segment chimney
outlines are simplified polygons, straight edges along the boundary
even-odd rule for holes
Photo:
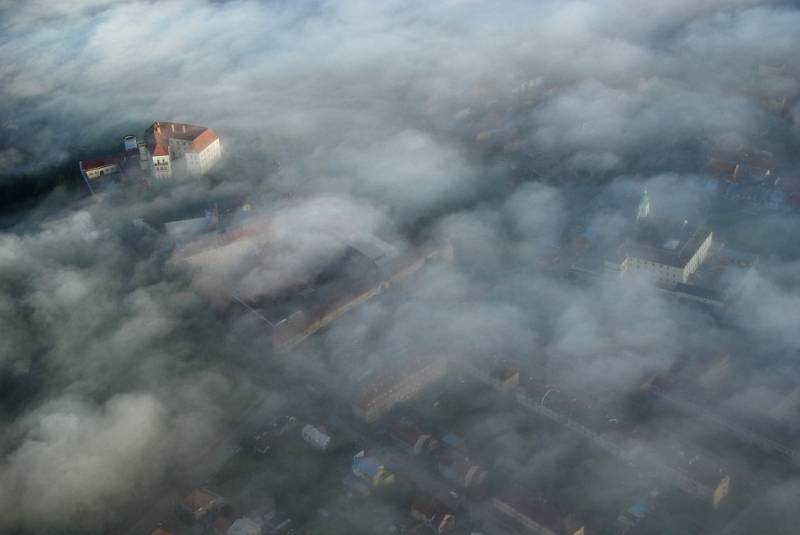
[[[174,134],[175,128],[175,127],[174,123],[171,123],[171,130]]]
[[[182,125],[182,132],[185,133],[186,131],[186,129],[185,125]]]
[[[156,122],[155,124],[155,128],[154,129],[156,133],[160,133],[160,122]]]

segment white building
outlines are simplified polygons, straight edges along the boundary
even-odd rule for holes
[[[306,424],[302,429],[301,434],[305,443],[314,448],[323,452],[327,450],[332,440],[332,436],[324,430],[309,424]]]
[[[606,270],[622,273],[648,273],[660,284],[670,286],[681,283],[685,284],[707,258],[712,245],[713,235],[710,230],[690,225],[688,221],[677,222],[652,218],[650,201],[646,189],[639,205],[636,221],[635,235],[625,241],[605,263]]]
[[[162,122],[156,122],[145,131],[145,141],[139,144],[140,164],[143,170],[148,170],[156,178],[160,179],[172,177],[174,172],[181,170],[196,176],[205,174],[219,161],[222,155],[222,147],[218,136],[212,129],[201,126],[180,123]]]
[[[616,258],[606,262],[606,268],[624,273],[650,273],[658,283],[669,285],[688,282],[689,278],[707,258],[712,244],[713,233],[707,229],[699,228],[689,228],[673,237],[666,237],[662,243],[645,243],[641,241],[626,243],[620,249]]]

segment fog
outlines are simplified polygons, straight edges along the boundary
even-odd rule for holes
[[[759,388],[775,379],[797,380],[800,312],[798,211],[730,213],[721,207],[706,161],[725,145],[768,151],[785,182],[800,174],[800,65],[797,58],[800,12],[792,2],[640,0],[486,2],[475,0],[429,2],[168,0],[160,2],[0,0],[0,184],[10,192],[30,180],[42,185],[36,197],[6,199],[10,215],[0,242],[0,530],[100,532],[166,489],[208,456],[209,445],[236,439],[237,412],[259,400],[274,408],[302,400],[290,383],[297,375],[326,376],[334,389],[387,362],[444,348],[452,355],[505,356],[547,368],[550,379],[578,391],[615,393],[619,407],[646,375],[666,370],[686,356],[737,350],[741,396],[728,403],[749,408],[771,405]],[[206,297],[217,289],[254,298],[313,277],[358,233],[376,234],[403,248],[427,239],[453,244],[455,261],[426,268],[394,295],[363,304],[291,352],[293,360],[275,358],[254,338],[239,336],[239,318],[215,309]],[[722,311],[684,305],[644,280],[570,280],[548,268],[549,259],[582,236],[608,252],[628,228],[645,187],[659,216],[709,225],[723,242],[758,255],[756,267],[730,273],[724,287],[732,298]],[[155,120],[188,122],[213,127],[226,147],[224,164],[216,176],[142,186],[124,184],[96,197],[83,195],[77,160],[114,151],[123,135],[141,132]],[[175,261],[160,224],[234,202],[246,202],[269,219],[269,231],[234,242],[218,259],[193,270]],[[790,518],[799,485],[789,472],[767,484],[761,506],[780,518]],[[553,478],[553,459],[570,457],[572,445],[552,446],[521,462],[529,473]],[[698,431],[679,418],[649,421],[654,435],[695,441]],[[524,434],[503,416],[491,413],[508,431],[509,451],[526,451]],[[731,457],[731,471],[755,479],[759,470],[744,458]],[[604,489],[586,487],[587,501],[602,501]],[[778,113],[766,103],[786,97]],[[68,169],[65,182],[54,170]]]

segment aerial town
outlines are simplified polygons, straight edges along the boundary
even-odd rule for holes
[[[800,67],[796,60],[800,12],[792,2],[607,2],[437,3],[281,2],[166,0],[115,6],[1,8],[0,47],[21,57],[9,66],[0,131],[0,188],[7,170],[30,183],[7,188],[19,197],[0,229],[0,533],[72,535],[745,535],[794,532],[800,520],[800,123]],[[44,61],[53,34],[66,51]],[[62,122],[81,124],[69,140]]]
[[[556,375],[528,355],[465,353],[445,341],[422,354],[399,354],[396,363],[355,375],[348,386],[328,384],[324,376],[298,378],[303,400],[275,414],[246,419],[238,445],[214,473],[185,478],[174,497],[160,501],[127,531],[155,535],[199,534],[231,535],[353,533],[367,525],[370,533],[629,535],[655,533],[682,515],[681,533],[702,533],[723,528],[732,510],[744,508],[753,490],[723,459],[683,438],[653,437],[645,421],[619,405],[619,393],[600,392],[559,384]],[[313,278],[294,277],[287,286],[249,293],[214,269],[245,243],[273,255],[280,211],[307,202],[301,195],[253,205],[248,199],[223,209],[215,204],[196,217],[163,222],[160,231],[170,242],[169,263],[194,275],[190,287],[226,322],[237,324],[237,336],[260,341],[268,355],[290,355],[317,333],[367,302],[394,299],[414,285],[419,272],[452,262],[458,253],[453,243],[428,238],[417,243],[393,243],[370,233],[326,233],[338,251]],[[621,287],[643,280],[680,306],[718,312],[736,298],[725,286],[729,270],[751,270],[758,264],[758,255],[725,245],[708,225],[673,218],[659,210],[658,200],[644,188],[627,200],[627,223],[611,246],[594,247],[578,228],[561,248],[549,254],[541,267],[576,282],[606,279]],[[736,388],[734,368],[747,356],[735,347],[720,347],[716,354],[687,355],[669,369],[641,373],[638,390],[622,393],[657,411],[682,413],[745,450],[796,467],[800,437],[795,421],[800,410],[800,384],[774,385],[772,405],[757,413],[742,413],[725,407],[726,392]],[[126,135],[120,154],[79,164],[90,193],[121,180],[145,188],[150,181],[202,175],[222,158],[220,138],[209,128],[170,122],[154,122],[140,143]],[[503,427],[476,434],[472,411],[502,413],[516,432],[523,429],[529,456],[554,441],[576,444],[576,457],[563,461],[565,473],[545,481],[530,481],[520,466],[520,452],[507,449]],[[600,503],[585,502],[570,486],[600,481],[604,470],[618,471],[622,487]],[[720,198],[727,199],[730,188],[744,184],[744,162],[732,164],[733,175],[709,174],[708,181],[721,181]],[[260,491],[258,480],[274,482]],[[721,166],[715,156],[709,166]]]

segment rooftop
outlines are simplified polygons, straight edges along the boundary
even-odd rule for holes
[[[618,251],[619,259],[629,256],[679,268],[683,268],[710,234],[710,230],[704,227],[694,226],[687,221],[679,222],[665,220],[641,221],[637,228],[635,235],[624,243]]]
[[[217,134],[211,129],[203,126],[194,125],[182,123],[164,122],[155,122],[145,131],[144,138],[148,149],[153,156],[163,156],[168,154],[169,139],[179,139],[191,142],[186,152],[200,152],[218,138]]]
[[[124,157],[124,153],[114,153],[116,154],[102,156],[88,160],[82,160],[80,163],[81,168],[85,171],[87,171],[112,165],[118,165]]]

